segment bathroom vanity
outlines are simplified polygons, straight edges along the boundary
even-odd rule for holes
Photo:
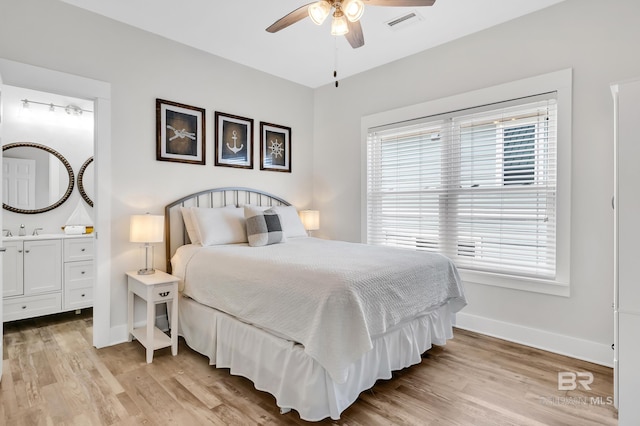
[[[94,241],[93,234],[74,235],[54,234],[4,237],[3,244],[6,250],[3,256],[3,322],[28,318],[91,307],[93,303],[94,265]]]

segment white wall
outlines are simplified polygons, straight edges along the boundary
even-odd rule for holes
[[[478,330],[611,365],[613,356],[610,346],[613,342],[612,290],[613,272],[613,217],[611,207],[613,184],[613,112],[609,86],[612,82],[640,75],[640,56],[635,53],[640,35],[640,3],[635,0],[618,0],[607,2],[591,0],[568,0],[555,6],[342,81],[339,88],[328,86],[317,89],[315,94],[314,171],[315,207],[322,211],[322,236],[360,242],[360,168],[360,123],[361,117],[567,68],[573,68],[573,105],[571,255],[571,297],[567,298],[467,283],[469,304],[457,320],[461,326]]]
[[[111,313],[112,341],[126,337],[126,290],[125,271],[140,268],[136,245],[128,242],[129,215],[146,212],[162,214],[164,205],[186,194],[207,188],[223,186],[250,186],[276,193],[303,209],[310,204],[312,185],[313,91],[309,89],[101,17],[57,1],[37,0],[3,0],[0,12],[0,57],[111,83],[112,88],[111,205],[112,218],[111,249]],[[165,99],[206,109],[206,166],[156,161],[155,98]],[[213,167],[214,110],[255,119],[254,170]],[[292,174],[260,171],[258,159],[259,124],[260,120],[292,127]],[[163,265],[163,249],[156,250],[156,266]]]

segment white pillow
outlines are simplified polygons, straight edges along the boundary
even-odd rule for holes
[[[190,207],[181,207],[181,211],[186,230],[188,234],[190,240],[192,244],[200,244],[200,236],[193,217],[192,212]]]
[[[294,206],[276,206],[272,208],[279,216],[282,228],[286,238],[307,237],[308,235],[304,227],[296,209]]]
[[[240,243],[247,242],[244,214],[244,210],[240,208],[204,208],[192,207],[191,210],[193,218],[198,230],[200,238],[200,243],[204,246],[227,244]]]

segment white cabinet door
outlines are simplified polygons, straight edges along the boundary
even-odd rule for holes
[[[24,296],[51,291],[60,291],[62,287],[62,254],[61,239],[54,240],[37,240],[24,242]]]
[[[4,241],[3,245],[6,249],[3,256],[3,297],[18,296],[22,295],[24,290],[23,283],[23,245],[22,241]]]

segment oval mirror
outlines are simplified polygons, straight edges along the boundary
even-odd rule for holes
[[[16,213],[33,214],[49,211],[59,206],[68,199],[74,186],[74,174],[68,161],[58,152],[47,146],[30,142],[17,142],[3,146],[3,181],[4,188],[3,195],[3,208]]]
[[[83,199],[92,207],[94,206],[93,201],[94,175],[93,157],[91,157],[84,162],[79,171],[78,175],[77,180],[78,189]]]

